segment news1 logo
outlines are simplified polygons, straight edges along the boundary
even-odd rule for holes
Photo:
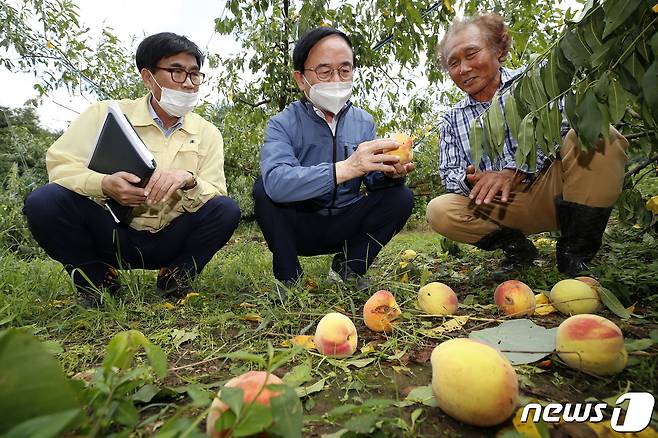
[[[563,420],[567,423],[574,422],[601,422],[604,418],[603,411],[609,406],[605,403],[578,403],[572,404],[550,403],[544,407],[537,403],[530,403],[523,408],[521,419],[521,423],[527,423],[531,410],[534,410],[531,420],[536,423],[542,420],[547,423],[557,423]],[[612,429],[617,432],[640,432],[648,426],[651,420],[655,399],[652,394],[644,392],[629,392],[618,397],[612,412],[611,423]],[[624,419],[620,422],[622,408],[618,406],[627,401],[629,402]]]

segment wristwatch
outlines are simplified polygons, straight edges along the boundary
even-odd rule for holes
[[[189,171],[188,172],[192,177],[193,182],[192,183],[189,187],[187,186],[183,187],[182,190],[186,191],[195,188],[197,185],[197,179],[195,174]]]

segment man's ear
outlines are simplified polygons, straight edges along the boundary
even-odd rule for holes
[[[147,89],[151,90],[150,84],[152,80],[152,76],[151,72],[147,69],[146,68],[142,68],[141,72],[140,70],[140,75],[143,81],[143,82]]]
[[[303,73],[297,70],[293,71],[293,76],[298,86],[301,91],[305,91],[305,90],[307,86],[305,79],[304,81]]]

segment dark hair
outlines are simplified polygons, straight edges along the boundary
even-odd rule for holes
[[[356,66],[356,58],[352,44],[348,36],[344,33],[333,28],[323,26],[315,28],[305,33],[296,43],[293,53],[293,65],[295,70],[302,72],[304,72],[304,65],[312,48],[322,39],[329,36],[336,35],[344,39],[352,51],[353,55],[352,61],[355,68]]]
[[[146,37],[139,45],[136,52],[136,65],[139,72],[144,68],[151,70],[156,67],[159,61],[163,58],[173,56],[183,52],[195,56],[199,69],[202,65],[204,60],[204,56],[197,45],[184,36],[169,32],[163,32]]]
[[[447,59],[448,54],[445,51],[447,43],[452,36],[456,33],[473,24],[480,29],[487,41],[489,48],[501,50],[501,56],[498,61],[504,61],[508,55],[512,40],[508,29],[504,22],[503,18],[496,14],[490,13],[454,20],[445,34],[442,40],[437,46],[437,55],[439,63],[442,69],[448,70]]]

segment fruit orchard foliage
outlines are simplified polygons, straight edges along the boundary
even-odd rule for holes
[[[603,0],[590,2],[580,20],[569,22],[559,37],[545,50],[533,58],[527,71],[517,82],[511,92],[504,97],[505,121],[500,105],[494,105],[474,123],[471,133],[471,148],[475,161],[480,162],[483,152],[492,157],[502,152],[505,129],[508,127],[519,143],[516,159],[519,164],[525,163],[533,170],[536,166],[536,149],[541,148],[544,153],[554,155],[561,142],[560,127],[562,120],[557,101],[564,102],[564,114],[586,148],[593,148],[599,138],[607,136],[610,124],[614,125],[631,140],[631,155],[637,157],[658,156],[658,6],[651,0]],[[619,199],[620,215],[622,219],[648,227],[656,223],[656,217],[644,208],[645,200],[633,187],[633,181],[629,178],[626,190]],[[650,159],[644,161],[645,166],[652,164]]]
[[[418,196],[415,209],[422,215],[427,200],[442,192],[438,176],[438,122],[440,114],[462,97],[436,64],[434,53],[438,38],[457,11],[495,11],[505,16],[515,40],[509,62],[512,67],[527,63],[531,53],[546,53],[560,34],[564,19],[571,19],[554,2],[475,0],[456,3],[452,1],[373,0],[354,2],[330,2],[318,0],[248,1],[226,0],[214,13],[217,33],[232,37],[243,48],[235,54],[208,53],[208,64],[221,67],[220,71],[206,86],[214,100],[196,110],[221,128],[225,142],[225,167],[230,194],[239,202],[245,218],[253,217],[252,184],[258,173],[258,153],[267,120],[301,95],[291,77],[292,65],[290,57],[295,40],[307,29],[323,24],[340,28],[352,37],[359,63],[355,83],[355,103],[371,112],[377,121],[378,135],[384,137],[396,131],[407,132],[415,137],[417,171],[408,177],[408,183]],[[0,49],[0,63],[11,70],[35,72],[35,87],[43,95],[63,85],[75,93],[84,93],[98,99],[135,97],[146,93],[134,66],[134,52],[137,41],[121,42],[110,28],[90,29],[80,22],[75,2],[68,0],[18,0],[16,8],[4,3],[0,11]],[[391,40],[376,51],[372,47],[389,36]],[[591,19],[602,20],[606,16],[596,15]]]

